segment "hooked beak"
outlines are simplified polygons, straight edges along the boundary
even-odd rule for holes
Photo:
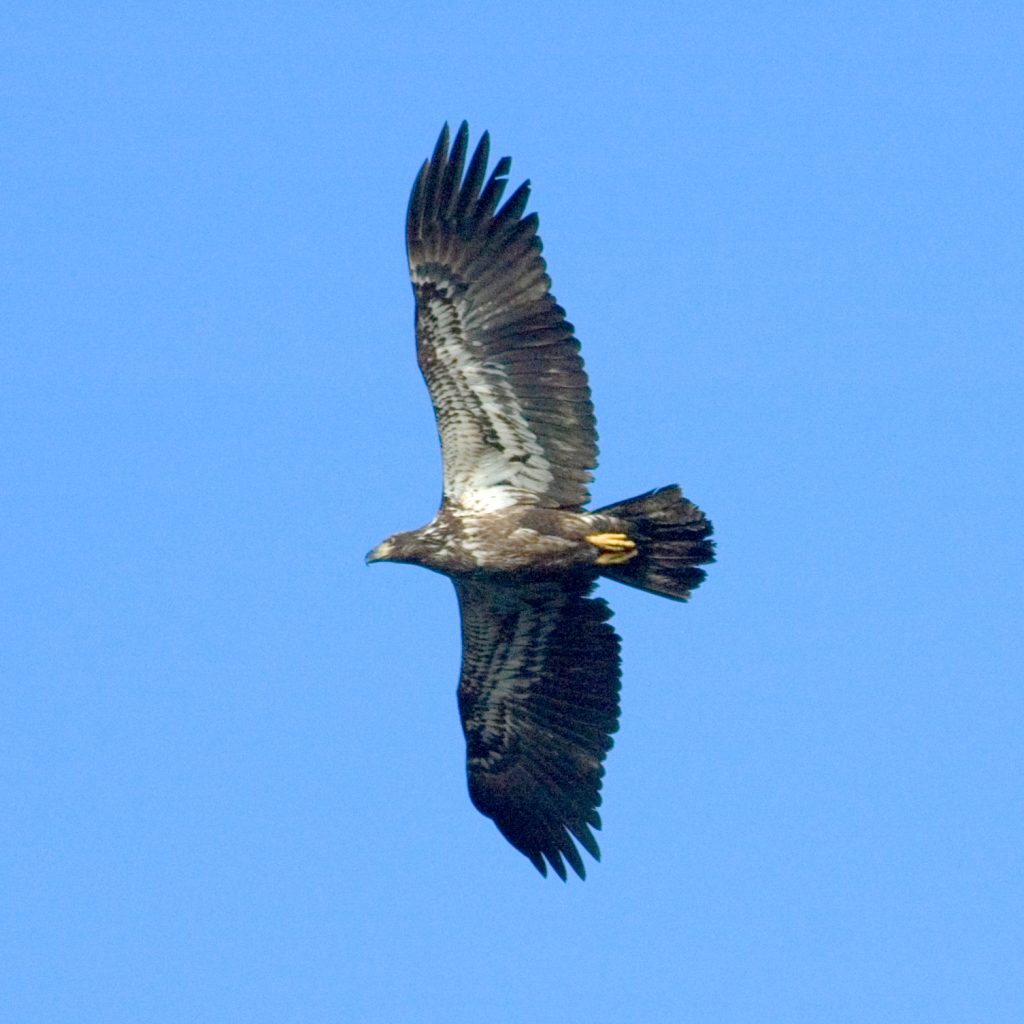
[[[366,555],[365,562],[368,565],[372,563],[387,560],[392,552],[393,546],[389,541],[385,541],[373,549]]]

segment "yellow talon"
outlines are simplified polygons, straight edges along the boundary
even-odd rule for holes
[[[628,561],[637,555],[636,543],[624,533],[609,532],[586,535],[585,540],[598,548],[601,552],[597,559],[597,565],[612,565],[621,564]]]
[[[635,557],[638,553],[634,546],[633,550],[609,552],[602,553],[596,560],[598,565],[611,565],[624,563]]]
[[[605,553],[634,552],[636,547],[635,542],[623,533],[608,532],[610,533],[599,533],[585,536],[585,540],[600,549]]]

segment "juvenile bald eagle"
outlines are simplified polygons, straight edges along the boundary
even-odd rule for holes
[[[574,329],[550,291],[535,212],[524,217],[530,182],[523,183],[499,209],[511,162],[502,157],[488,177],[489,138],[485,132],[465,169],[469,127],[463,122],[451,147],[447,124],[414,183],[407,215],[407,251],[415,299],[418,361],[433,401],[444,461],[444,495],[437,516],[422,529],[393,535],[368,554],[367,561],[409,562],[442,573],[453,580],[461,612],[463,651],[458,703],[467,745],[468,786],[472,802],[546,876],[548,863],[564,881],[567,862],[582,879],[586,871],[576,841],[597,860],[600,852],[591,829],[598,828],[602,763],[619,725],[619,642],[605,600],[589,597],[600,575],[677,600],[685,600],[706,574],[697,566],[714,560],[710,521],[672,485],[592,512],[584,510],[597,453],[594,411]]]

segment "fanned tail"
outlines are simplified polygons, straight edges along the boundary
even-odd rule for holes
[[[691,592],[704,580],[706,572],[698,566],[714,561],[714,543],[710,540],[712,524],[698,507],[684,498],[678,485],[669,485],[600,509],[595,513],[611,515],[630,523],[629,536],[636,544],[636,556],[620,563],[604,565],[603,574],[622,583],[678,600],[687,600]]]

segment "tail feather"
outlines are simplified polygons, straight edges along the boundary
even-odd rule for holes
[[[598,514],[610,515],[630,523],[629,536],[637,543],[637,555],[628,561],[605,566],[602,573],[622,583],[678,600],[686,600],[707,574],[697,566],[714,561],[714,543],[710,540],[712,524],[698,507],[684,498],[678,485],[669,485],[597,510]]]

